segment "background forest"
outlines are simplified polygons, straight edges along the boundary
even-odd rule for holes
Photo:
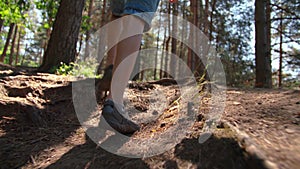
[[[158,10],[158,15],[152,24],[159,25],[163,22],[159,13],[173,14],[168,18],[171,23],[174,15],[179,16],[189,21],[198,27],[208,38],[210,42],[215,48],[223,64],[226,74],[227,82],[229,86],[263,87],[267,88],[276,87],[298,87],[300,83],[300,42],[299,38],[300,18],[300,2],[296,0],[266,0],[262,1],[230,0],[179,0],[174,4],[166,0],[162,0]],[[0,3],[0,62],[16,66],[37,67],[38,71],[86,76],[91,76],[98,62],[88,56],[89,40],[98,29],[109,21],[109,12],[108,1],[103,0],[3,0]],[[169,51],[175,54],[185,61],[195,75],[201,77],[205,71],[205,68],[195,54],[182,43],[169,36],[172,31],[185,30],[185,25],[173,24],[166,27],[162,27],[154,32],[145,33],[141,46],[142,49],[154,47],[162,51]],[[140,80],[158,79],[169,76],[160,70],[163,66],[167,70],[174,68],[174,62],[168,55],[158,56],[163,53],[157,53],[155,57],[139,57],[137,70],[146,62],[152,62],[158,70],[142,71],[136,79]],[[77,72],[71,69],[75,66],[80,67],[83,71]],[[100,67],[106,67],[104,59]]]

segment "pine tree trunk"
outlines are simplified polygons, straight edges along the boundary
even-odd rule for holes
[[[158,61],[158,57],[159,43],[160,29],[158,32],[157,41],[157,45],[155,57],[154,64],[154,70],[153,79],[156,80],[157,76],[157,71]]]
[[[166,49],[166,54],[164,60],[164,71],[165,69],[164,76],[162,77],[166,78],[169,77],[168,71],[169,69],[168,70],[169,60],[169,44],[171,39],[169,36],[165,43]]]
[[[204,24],[205,22],[204,27],[204,34],[208,36],[209,24],[209,0],[205,0],[205,9]]]
[[[4,47],[3,52],[0,59],[0,62],[4,62],[4,60],[7,54],[7,52],[11,38],[12,35],[14,30],[15,25],[16,24],[12,23],[10,25],[9,31],[7,35],[6,42]]]
[[[168,73],[170,68],[169,65],[169,45],[171,38],[169,36],[165,43],[166,49],[166,53],[164,63],[165,61],[164,66],[164,70],[165,70],[164,74],[164,78],[165,78],[169,77],[169,73]],[[169,2],[168,7],[168,26],[167,28],[170,36],[172,33],[171,30],[171,6]]]
[[[264,0],[256,0],[255,3],[255,26],[256,34],[255,32],[256,42],[255,47],[256,57],[256,61],[255,59],[256,65],[256,80],[255,87],[262,88],[271,88],[272,86],[271,71],[271,63],[270,59],[268,55],[267,42],[267,34],[266,27],[267,29],[266,10],[266,1]]]
[[[213,0],[212,5],[212,11],[210,13],[210,28],[209,39],[211,43],[213,39],[213,23],[214,25],[213,20],[214,16],[213,15],[214,12],[216,7],[216,0]]]
[[[266,26],[267,24],[266,31],[267,34],[266,47],[267,52],[266,57],[266,80],[267,88],[272,88],[272,75],[271,58],[271,2],[270,0],[266,0]]]
[[[279,44],[280,42],[279,46],[280,45],[279,49],[280,47],[279,52],[279,63],[278,78],[278,86],[279,88],[282,87],[282,70],[283,54],[283,21],[282,18],[280,21],[280,26],[279,24],[280,28],[279,27],[280,31],[279,32],[280,36],[280,40]],[[282,17],[283,17],[282,10],[281,13],[281,19]]]
[[[102,7],[101,18],[101,25],[99,26],[104,26],[102,25],[106,24],[107,20],[107,18],[105,14],[106,14],[106,7],[107,1],[106,0],[102,0],[104,1],[101,3],[103,3]]]
[[[172,34],[175,35],[177,34],[177,18],[176,18],[178,14],[177,7],[178,9],[178,7],[177,3],[173,3],[173,7],[172,24]],[[174,77],[172,78],[176,78],[176,70],[177,72],[176,67],[177,69],[176,64],[177,66],[176,59],[173,57],[171,57],[170,60],[170,72]],[[171,41],[171,52],[173,55],[177,55],[177,40],[176,38],[172,38]]]
[[[163,70],[164,66],[164,59],[166,56],[165,55],[166,51],[165,53],[166,43],[165,44],[166,40],[166,37],[167,31],[168,30],[164,29],[164,38],[163,43],[164,41],[162,48],[162,52],[163,50],[160,64],[161,68],[160,69],[160,79],[162,79],[164,75],[164,70],[163,72],[164,68]]]
[[[90,35],[91,31],[90,30],[92,29],[88,28],[86,31],[85,47],[84,60],[86,60],[89,56],[90,55],[89,52],[90,49],[89,44]],[[92,9],[93,11],[94,0],[89,0],[88,16],[87,24],[90,25],[91,23]]]
[[[9,65],[12,65],[14,56],[14,53],[15,49],[14,51],[15,43],[18,31],[18,26],[15,26],[14,34],[13,37],[10,50],[9,63]]]
[[[53,30],[44,56],[44,60],[42,65],[40,66],[39,71],[49,72],[51,68],[59,66],[61,62],[68,64],[75,61],[76,51],[76,44],[78,39],[81,23],[82,17],[82,13],[85,2],[85,0],[61,0],[60,6],[55,20],[53,26]]]
[[[19,29],[18,37],[17,48],[16,57],[15,61],[15,65],[18,65],[19,59],[20,50],[21,36],[21,31],[23,30]]]
[[[193,10],[194,8],[193,15],[193,24],[197,27],[199,28],[198,19],[199,19],[199,15],[198,11],[199,13],[198,6],[198,0],[194,0],[194,5],[192,6],[194,6]],[[192,61],[191,59],[192,65],[192,69],[195,74],[197,73],[196,70],[198,63],[197,61],[196,61],[198,57],[194,51],[192,51],[192,59],[191,57]],[[195,40],[194,37],[190,37],[192,38],[194,48],[198,48],[195,46],[197,45]],[[195,33],[197,32],[193,32],[193,35],[197,34]]]
[[[97,73],[100,73],[101,71],[101,67],[107,68],[109,65],[113,63],[108,61],[107,60],[107,57],[104,57],[105,53],[105,48],[107,44],[106,45],[107,39],[107,34],[103,34],[99,35],[98,49],[97,56],[98,54],[97,59],[98,63],[100,63],[98,67]],[[106,10],[106,0],[103,0],[102,5],[101,19],[100,23],[100,27],[102,27],[106,22],[106,14],[105,16]],[[106,60],[102,60],[105,59],[106,59]]]
[[[0,34],[2,32],[2,28],[3,26],[4,20],[0,18]]]

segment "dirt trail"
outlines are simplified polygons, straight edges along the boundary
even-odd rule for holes
[[[72,85],[74,79],[68,77],[37,73],[33,74],[10,67],[0,66],[0,168],[130,168],[223,168],[229,169],[236,168],[270,168],[295,169],[300,166],[300,110],[300,92],[296,90],[252,90],[228,89],[227,94],[226,109],[222,116],[222,121],[209,139],[202,144],[198,143],[198,138],[202,131],[203,125],[206,118],[208,105],[203,104],[196,116],[196,120],[189,129],[185,137],[172,148],[165,153],[151,157],[133,159],[115,155],[104,150],[93,142],[86,134],[78,120],[73,106]],[[134,135],[133,138],[152,137],[156,134],[162,134],[176,122],[177,113],[172,102],[178,98],[177,86],[173,84],[165,85],[142,83],[132,83],[127,91],[127,103],[143,113],[135,116],[129,114],[132,119],[142,124],[142,130]],[[150,106],[150,102],[158,103],[161,93],[162,91],[165,97],[160,105],[169,105],[168,110],[164,110],[164,113],[153,111],[153,107],[159,106],[159,104]],[[99,118],[101,106],[93,107],[89,111]],[[155,90],[159,91],[155,100],[149,100]],[[208,95],[204,95],[203,99],[209,99]]]

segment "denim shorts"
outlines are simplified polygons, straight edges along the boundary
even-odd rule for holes
[[[148,31],[150,28],[151,22],[158,7],[159,3],[160,0],[110,0],[110,8],[112,12],[113,15],[117,16],[121,16],[129,14],[130,15],[134,15],[146,22],[145,26],[144,31]]]

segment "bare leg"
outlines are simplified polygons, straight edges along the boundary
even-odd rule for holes
[[[121,32],[122,28],[121,22],[116,22],[121,24],[120,25],[117,25],[118,29],[108,29],[107,36],[109,38],[108,41],[108,46],[112,46],[114,42],[118,41],[118,40],[120,37]],[[107,53],[107,58],[106,67],[113,64],[117,54],[117,45],[114,45]],[[113,21],[120,18],[120,17],[115,16],[111,14],[110,22],[111,21]]]
[[[142,35],[144,27],[144,22],[138,18],[130,15],[129,19],[124,20],[123,25],[123,30],[121,36],[131,35],[135,35],[127,38],[118,43],[117,48],[117,54],[114,62],[113,75],[112,85],[111,86],[108,98],[112,99],[118,104],[123,104],[123,95],[134,66],[136,58],[138,53],[136,52],[139,50],[142,37]],[[126,58],[126,62],[125,66],[118,67],[125,58]],[[116,72],[117,68],[119,70]],[[130,57],[126,57],[130,55]]]
[[[140,126],[128,119],[128,113],[122,110],[123,106],[123,95],[129,79],[133,69],[140,45],[142,37],[142,33],[144,28],[144,22],[136,17],[132,16],[126,16],[122,18],[122,22],[123,30],[121,27],[122,32],[120,35],[120,41],[117,46],[116,55],[114,62],[112,82],[110,87],[108,99],[104,103],[102,110],[102,115],[108,124],[117,131],[123,134],[131,134],[139,130]]]

